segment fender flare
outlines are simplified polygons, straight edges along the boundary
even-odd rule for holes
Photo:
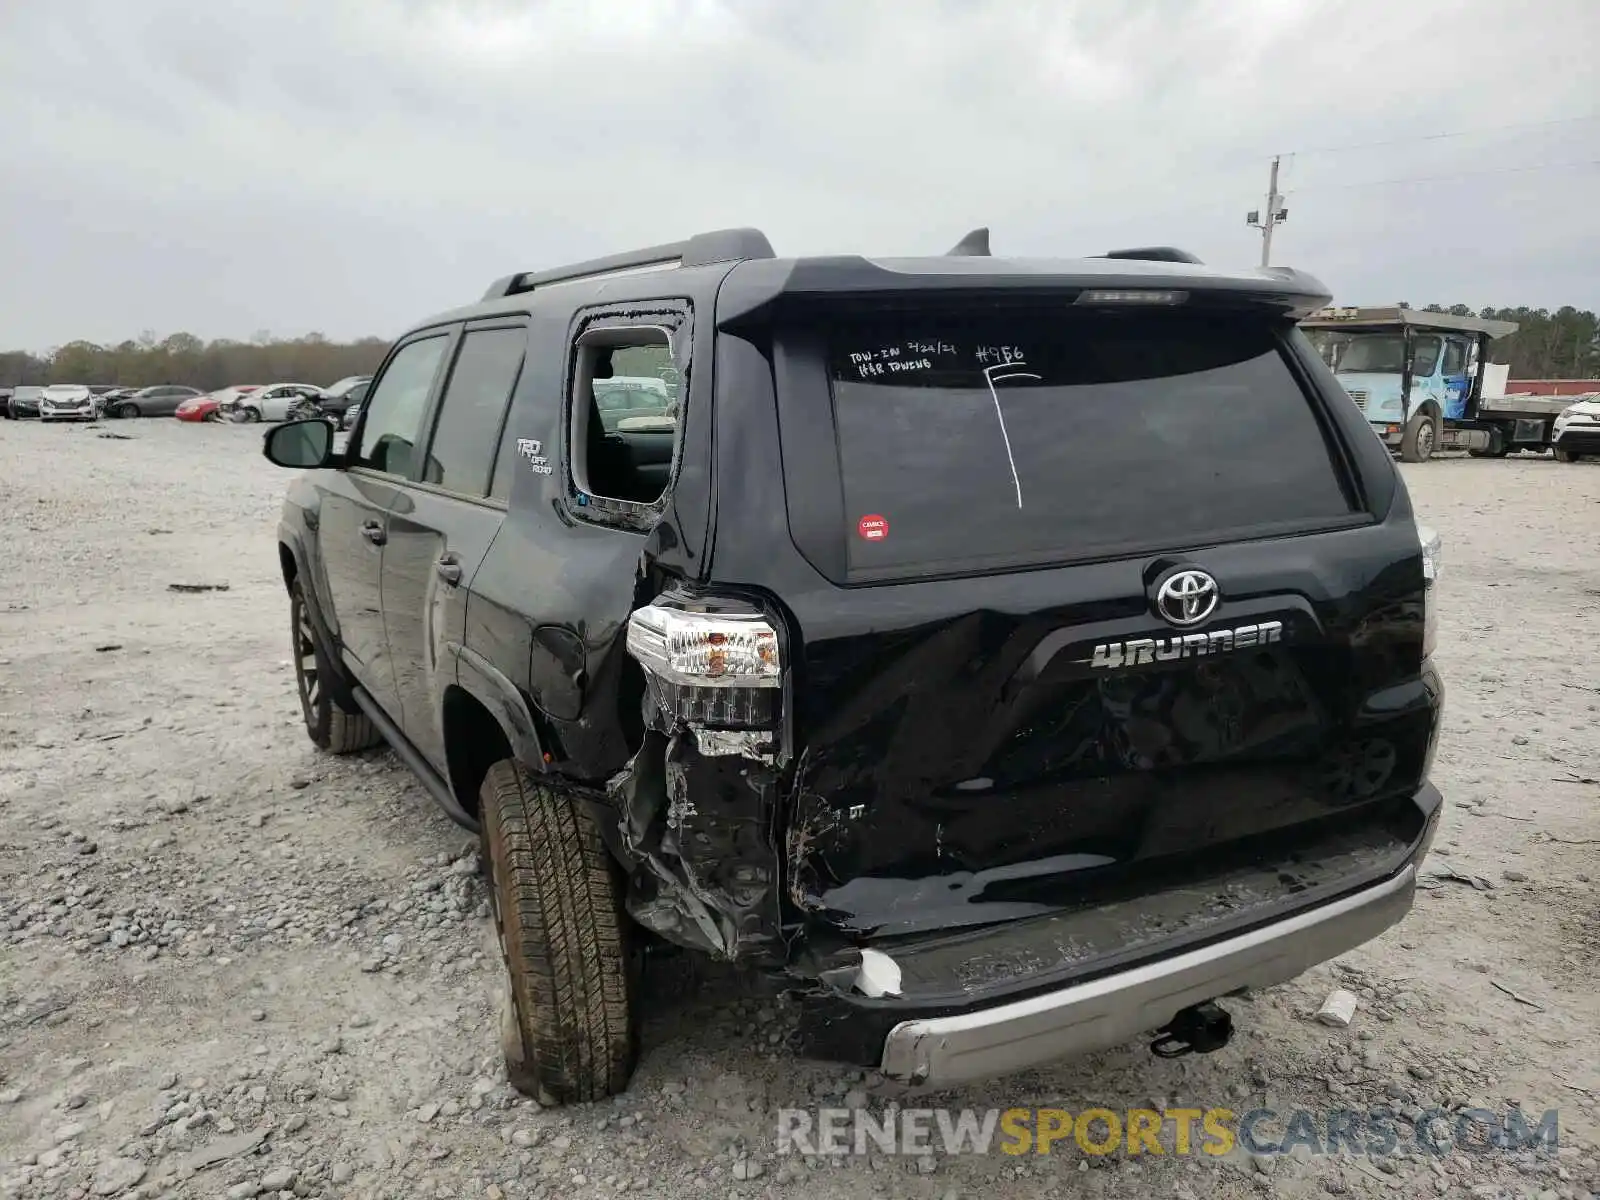
[[[448,652],[455,658],[455,683],[484,706],[496,720],[511,747],[514,756],[528,770],[539,773],[547,772],[543,747],[528,704],[511,680],[482,655],[466,646],[451,645]]]

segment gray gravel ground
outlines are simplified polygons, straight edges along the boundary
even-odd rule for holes
[[[258,430],[145,421],[85,428],[0,424],[0,520],[9,567],[0,583],[0,1197],[162,1196],[583,1197],[621,1194],[838,1197],[1423,1195],[1581,1197],[1600,1190],[1600,1014],[1596,965],[1600,773],[1600,464],[1447,459],[1406,471],[1421,510],[1446,536],[1442,647],[1449,715],[1435,776],[1451,804],[1432,867],[1460,876],[1431,879],[1409,920],[1374,944],[1274,991],[1230,1003],[1241,1034],[1217,1055],[1162,1062],[1137,1045],[929,1100],[906,1098],[865,1074],[793,1059],[785,1047],[790,1011],[756,984],[710,966],[665,962],[648,976],[643,1060],[631,1090],[611,1104],[546,1111],[508,1091],[499,1069],[485,903],[471,839],[446,821],[388,751],[338,761],[315,752],[299,724],[272,533],[286,477],[260,459]],[[881,1105],[1353,1108],[1387,1104],[1412,1117],[1431,1105],[1560,1108],[1560,1152],[1300,1158],[1079,1154],[819,1159],[775,1154],[776,1109],[817,1104]],[[1349,1029],[1325,1028],[1310,1016],[1336,983],[1362,1000]],[[172,593],[170,583],[227,585],[227,591]]]

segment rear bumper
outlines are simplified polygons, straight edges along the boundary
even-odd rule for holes
[[[1181,1009],[1246,987],[1259,988],[1283,982],[1370,940],[1400,921],[1413,905],[1416,869],[1409,864],[1395,877],[1334,902],[1222,942],[1056,992],[962,1015],[900,1022],[885,1039],[880,1069],[886,1077],[936,1087],[1022,1070],[1037,1064],[1118,1045],[1166,1024]]]
[[[1443,805],[1438,789],[1426,784],[1401,805],[1403,832],[1375,833],[1370,847],[1360,838],[1293,868],[1299,879],[1276,899],[1264,882],[1279,873],[1271,859],[1215,882],[1225,893],[1260,893],[1261,900],[1222,917],[1172,921],[1164,918],[1204,899],[1208,889],[1178,889],[1133,896],[1110,909],[1112,920],[1099,922],[1094,911],[1003,924],[930,943],[882,944],[902,969],[905,994],[870,999],[844,985],[802,1003],[801,1049],[815,1056],[876,1066],[886,1077],[932,1089],[1020,1071],[1046,1062],[1122,1045],[1166,1026],[1181,1009],[1239,991],[1283,983],[1370,940],[1401,921],[1413,905],[1418,867],[1431,847]],[[1166,932],[1145,936],[1140,926]]]

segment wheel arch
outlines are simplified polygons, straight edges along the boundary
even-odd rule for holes
[[[442,725],[444,736],[447,780],[459,806],[476,819],[482,820],[479,794],[484,780],[494,763],[516,756],[507,733],[493,713],[480,699],[458,684],[452,684],[445,689],[442,704]]]
[[[286,591],[291,590],[300,572],[298,560],[294,550],[286,543],[280,540],[278,544],[278,550],[281,573]]]
[[[510,680],[489,661],[467,647],[455,648],[455,680],[444,689],[441,702],[447,776],[458,803],[475,817],[478,813],[478,792],[487,770],[496,762],[510,757],[535,774],[548,770],[543,744],[532,710]]]

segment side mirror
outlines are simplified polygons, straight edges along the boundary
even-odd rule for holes
[[[293,421],[273,427],[264,436],[263,453],[268,460],[279,466],[298,469],[307,469],[325,466],[331,455],[334,431],[328,422],[319,418],[305,420]]]

